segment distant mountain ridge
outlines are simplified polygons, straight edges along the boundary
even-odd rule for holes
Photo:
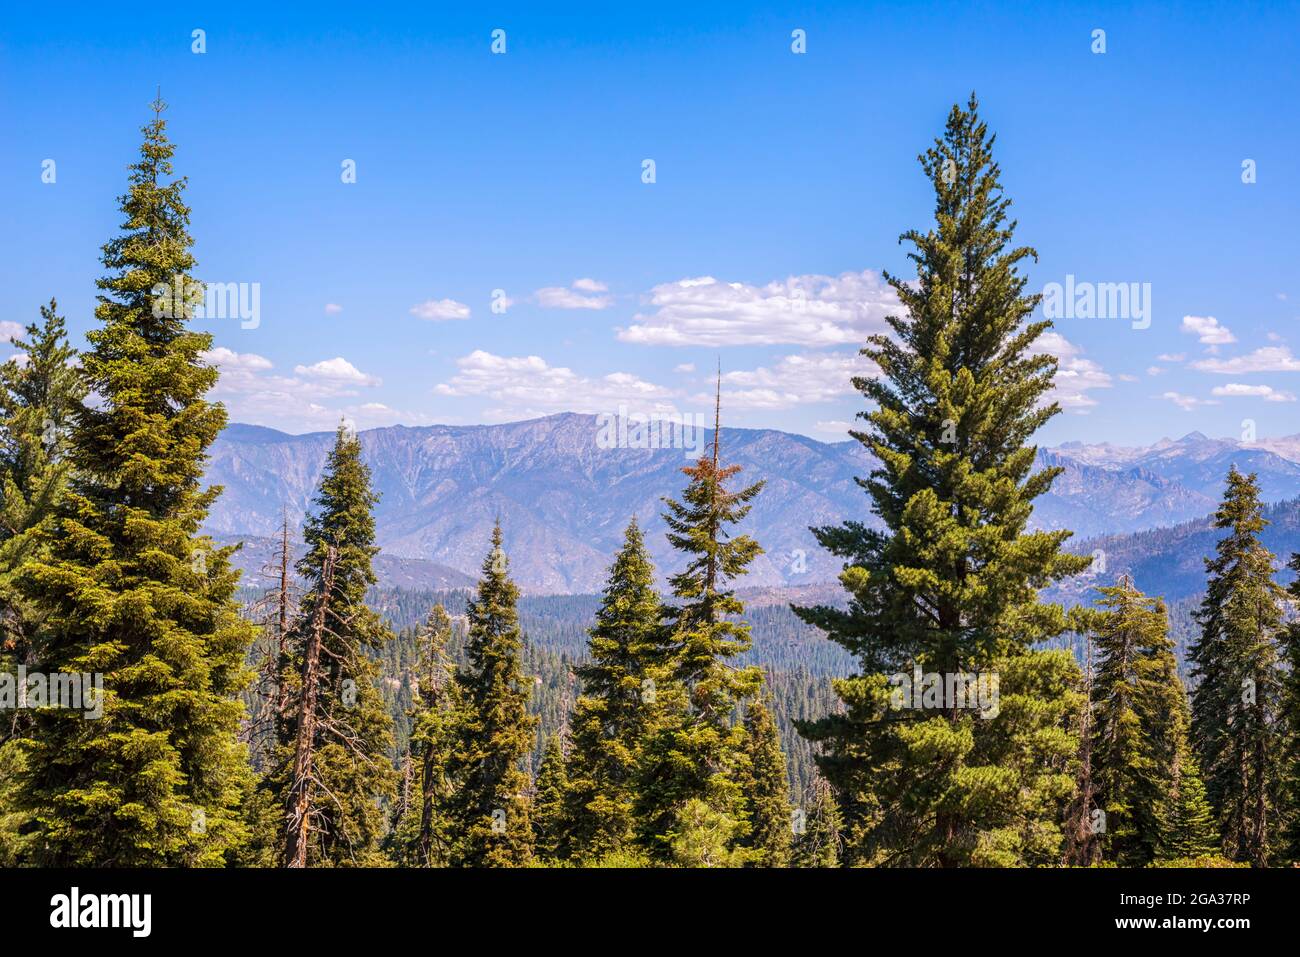
[[[477,577],[495,518],[501,519],[514,575],[522,588],[533,593],[590,593],[598,591],[629,517],[637,516],[661,575],[676,569],[676,557],[665,542],[661,496],[679,496],[685,480],[680,470],[694,458],[682,449],[600,448],[597,416],[564,413],[500,425],[391,427],[363,431],[359,436],[381,500],[376,510],[377,537],[385,558],[380,577],[416,583],[430,575],[448,588]],[[1039,463],[1063,468],[1051,491],[1038,500],[1032,521],[1036,527],[1073,529],[1079,537],[1132,532],[1184,522],[1213,511],[1230,461],[1258,473],[1267,501],[1300,496],[1300,462],[1281,453],[1300,455],[1300,437],[1248,445],[1194,434],[1140,449],[1073,443],[1039,451]],[[793,588],[833,581],[841,566],[818,547],[807,527],[852,519],[874,524],[869,498],[854,478],[868,475],[875,464],[870,454],[854,441],[828,443],[774,429],[722,429],[723,458],[744,468],[736,482],[767,482],[743,528],[766,549],[742,585]],[[284,509],[296,531],[313,496],[334,433],[291,435],[260,426],[231,424],[213,445],[207,481],[224,486],[205,528],[225,541],[274,538]],[[251,540],[240,563],[251,570],[262,547]],[[708,429],[697,448],[713,440]]]

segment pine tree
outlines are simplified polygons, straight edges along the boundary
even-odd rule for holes
[[[508,561],[502,546],[502,534],[499,522],[492,533],[492,547],[484,562],[476,596],[468,605],[468,664],[457,675],[466,715],[452,768],[459,787],[454,799],[457,834],[453,862],[462,866],[524,866],[531,860],[534,840],[527,792],[529,781],[522,764],[531,751],[536,720],[526,711],[530,690],[522,665],[523,637],[519,628],[517,612],[518,588],[508,577]]]
[[[583,686],[572,719],[567,813],[575,852],[583,859],[598,859],[627,848],[632,840],[635,784],[645,742],[656,727],[659,711],[657,687],[665,682],[666,647],[660,599],[654,588],[654,569],[644,545],[641,531],[634,517],[626,529],[624,543],[611,568],[595,623],[588,636],[589,660],[576,670]]]
[[[1185,697],[1177,673],[1164,602],[1144,596],[1126,575],[1115,586],[1099,588],[1103,597],[1097,604],[1103,612],[1095,617],[1098,668],[1092,688],[1095,721],[1091,756],[1098,805],[1105,811],[1106,829],[1102,839],[1105,857],[1123,866],[1146,866],[1154,859],[1161,840],[1163,813],[1174,787],[1175,765],[1186,739],[1186,728],[1178,721]]]
[[[805,796],[804,806],[796,810],[799,822],[792,849],[792,863],[796,868],[834,868],[839,866],[839,851],[841,839],[841,821],[838,806],[825,780],[818,776]]]
[[[750,852],[750,865],[762,867],[784,867],[790,864],[792,832],[792,812],[788,795],[789,788],[785,758],[776,724],[768,707],[760,698],[749,705],[745,719],[748,753],[740,784],[746,800],[749,830],[742,843]]]
[[[1292,620],[1280,634],[1281,656],[1285,666],[1282,682],[1280,705],[1281,709],[1282,759],[1279,790],[1282,816],[1280,823],[1280,853],[1285,860],[1293,865],[1300,862],[1300,620]],[[1293,553],[1287,567],[1296,575],[1287,588],[1292,604],[1300,603],[1300,553]]]
[[[23,607],[16,580],[17,572],[37,551],[41,534],[45,530],[67,479],[67,431],[73,411],[81,404],[86,391],[74,365],[76,352],[67,342],[64,319],[60,316],[54,299],[40,309],[42,325],[28,324],[25,339],[11,340],[25,361],[9,361],[0,365],[0,661],[25,662],[32,627],[31,610]],[[0,741],[5,737],[6,729],[0,729]]]
[[[1273,556],[1258,540],[1265,525],[1255,475],[1244,476],[1233,466],[1229,473],[1224,498],[1216,514],[1215,527],[1228,532],[1217,544],[1215,557],[1205,560],[1208,575],[1207,592],[1196,617],[1202,632],[1188,651],[1198,683],[1192,693],[1192,737],[1210,802],[1217,809],[1223,852],[1231,859],[1266,867],[1276,830],[1276,793],[1280,783],[1280,750],[1279,703],[1281,688],[1275,641],[1281,629],[1283,591],[1272,579]]]
[[[750,649],[749,625],[738,619],[745,609],[728,585],[743,574],[762,549],[749,535],[730,536],[727,527],[744,520],[763,485],[762,481],[733,492],[725,486],[741,469],[720,462],[720,393],[711,451],[681,471],[690,479],[681,502],[665,498],[669,542],[688,560],[685,568],[668,579],[677,603],[665,610],[670,636],[671,671],[657,693],[663,721],[646,745],[639,777],[636,811],[640,843],[653,853],[663,854],[675,834],[688,824],[679,818],[691,800],[703,801],[727,823],[726,832],[743,838],[746,828],[744,797],[737,784],[736,766],[745,751],[745,728],[733,718],[740,703],[758,693],[762,676],[756,667],[735,667],[730,660]],[[704,820],[696,814],[690,827]]]
[[[921,670],[944,676],[987,673],[999,661],[1040,654],[1030,649],[1065,629],[1063,609],[1038,602],[1038,590],[1087,566],[1089,560],[1061,551],[1069,531],[1025,531],[1034,499],[1048,490],[1059,468],[1032,471],[1036,453],[1029,437],[1061,409],[1048,399],[1057,363],[1037,342],[1051,323],[1029,319],[1040,297],[1026,294],[1019,266],[1034,250],[1009,246],[1014,232],[989,136],[973,95],[967,109],[952,108],[944,134],[920,159],[935,191],[935,226],[927,232],[907,231],[918,280],[887,276],[906,313],[888,320],[894,336],[872,335],[862,353],[879,367],[880,375],[853,380],[875,409],[860,414],[869,428],[851,433],[881,464],[862,484],[883,527],[877,531],[858,521],[812,530],[822,546],[846,561],[840,579],[850,596],[849,606],[795,609],[859,660],[862,674],[835,684],[846,711],[800,725],[803,734],[823,746],[818,763],[842,804],[848,860],[951,865],[965,863],[991,836],[1006,834],[996,795],[1019,792],[1006,767],[979,763],[979,736],[998,735],[1003,716],[983,721],[951,705],[942,710],[892,709],[889,675]],[[1043,671],[1029,686],[1061,688],[1060,662],[1029,662],[1024,667]],[[1054,820],[1060,810],[1035,797],[1040,823]],[[1042,737],[1045,763],[1056,765],[1059,741]]]
[[[200,487],[207,450],[225,424],[225,410],[205,399],[218,374],[200,359],[212,337],[189,330],[190,303],[158,292],[193,282],[184,179],[171,179],[173,147],[167,139],[159,100],[121,203],[124,232],[103,246],[104,276],[89,351],[81,356],[81,382],[97,401],[72,409],[68,457],[74,475],[45,537],[45,553],[27,564],[19,580],[24,599],[35,604],[42,622],[33,642],[33,658],[42,671],[103,674],[103,718],[86,721],[78,710],[43,709],[34,716],[17,800],[33,817],[37,863],[50,865],[185,866],[223,864],[246,837],[240,808],[251,782],[245,753],[236,738],[243,711],[238,695],[250,680],[243,663],[253,635],[233,600],[238,577],[228,561],[231,549],[215,548],[197,532],[220,489]]]
[[[375,864],[386,824],[380,804],[393,799],[397,776],[391,764],[392,721],[377,685],[380,670],[373,657],[393,638],[385,622],[365,604],[366,592],[376,581],[371,561],[377,553],[373,507],[377,501],[358,437],[340,426],[303,532],[307,550],[296,569],[307,590],[288,643],[291,650],[281,675],[290,700],[284,722],[288,740],[281,750],[282,768],[271,784],[286,804],[285,863],[289,866],[353,866]]]
[[[553,734],[548,736],[537,775],[533,811],[536,854],[545,861],[565,860],[571,852],[565,810],[568,787],[566,761],[560,737]]]
[[[424,626],[411,740],[412,757],[418,762],[419,823],[415,838],[414,858],[418,866],[442,866],[449,861],[452,838],[449,816],[449,802],[454,789],[450,768],[463,720],[460,690],[455,678],[455,664],[447,650],[452,631],[450,618],[442,604],[432,609]]]
[[[1158,860],[1192,860],[1216,854],[1218,847],[1218,829],[1195,758],[1189,755],[1186,762],[1182,767],[1177,788],[1173,794],[1170,807],[1166,814],[1167,826]]]

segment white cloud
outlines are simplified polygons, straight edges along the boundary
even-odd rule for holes
[[[432,321],[461,320],[470,318],[471,312],[469,305],[450,299],[429,299],[410,308],[409,313],[423,320]]]
[[[588,278],[575,280],[569,288],[559,287],[545,287],[537,290],[534,294],[535,299],[542,308],[602,310],[614,305],[614,296],[594,294],[607,292],[607,285]]]
[[[335,428],[342,416],[353,420],[359,429],[398,423],[419,424],[432,422],[426,414],[393,410],[376,401],[352,406],[345,400],[357,395],[359,387],[379,385],[379,379],[360,372],[346,360],[339,358],[296,368],[296,376],[276,375],[271,360],[253,353],[239,353],[224,347],[217,347],[202,354],[205,361],[218,367],[221,374],[212,395],[226,404],[232,421],[270,426],[295,432]]]
[[[618,330],[621,341],[651,345],[699,345],[792,344],[820,347],[860,343],[868,334],[885,331],[885,316],[901,311],[895,293],[876,273],[869,270],[858,273],[846,272],[839,276],[801,275],[759,286],[738,282],[724,282],[708,276],[656,285],[645,300],[652,311],[635,315],[632,326]]]
[[[341,305],[334,303],[327,303],[324,307],[324,313],[331,315],[335,315],[340,313],[344,310]]]
[[[1223,397],[1260,397],[1269,402],[1296,402],[1296,395],[1282,390],[1276,390],[1272,387],[1267,385],[1251,385],[1239,383],[1231,383],[1226,385],[1214,387],[1211,391],[1212,395]]]
[[[1156,357],[1156,361],[1171,363],[1179,363],[1185,361],[1186,357],[1186,353],[1162,353]]]
[[[879,374],[878,368],[869,360],[855,352],[817,354],[787,355],[770,367],[760,367],[751,371],[736,371],[723,374],[723,399],[725,407],[741,409],[782,409],[797,405],[829,401],[856,392],[851,381],[853,375],[871,377]]]
[[[1300,371],[1300,360],[1293,356],[1287,346],[1271,346],[1260,348],[1246,355],[1225,359],[1210,358],[1191,363],[1193,368],[1201,371],[1219,374],[1241,374],[1265,372],[1291,372]]]
[[[1195,397],[1182,394],[1175,391],[1170,391],[1162,394],[1160,397],[1173,403],[1185,411],[1190,412],[1201,406],[1208,405],[1216,405],[1221,404],[1214,400],[1203,400]]]
[[[25,329],[21,324],[11,321],[0,321],[0,341],[12,343],[16,339],[21,339],[25,333]]]
[[[1209,346],[1214,346],[1230,344],[1237,341],[1235,337],[1226,327],[1219,324],[1215,317],[1203,317],[1188,315],[1183,317],[1180,329],[1183,333],[1196,335],[1200,343]]]
[[[309,366],[301,365],[295,366],[295,374],[313,379],[370,387],[381,385],[382,379],[363,373],[342,356],[334,358],[320,361]]]
[[[684,374],[694,373],[697,367],[692,363],[683,363],[674,367],[674,372]]]
[[[224,347],[217,347],[199,354],[201,359],[211,365],[218,366],[224,375],[228,370],[243,370],[260,371],[272,369],[273,365],[269,359],[253,353],[238,353]]]
[[[829,421],[820,421],[816,422],[814,428],[816,432],[827,434],[836,435],[842,438],[848,438],[847,434],[850,429],[854,428],[854,424],[850,422],[841,420],[831,420]]]
[[[450,380],[434,387],[437,394],[452,397],[482,396],[500,404],[486,414],[497,420],[564,411],[617,413],[620,405],[627,405],[632,412],[666,411],[674,409],[674,392],[626,372],[615,372],[599,377],[584,377],[565,367],[552,366],[539,356],[499,356],[483,350],[477,350],[457,360],[458,371]]]
[[[1045,397],[1046,402],[1057,401],[1063,409],[1084,415],[1099,403],[1088,394],[1091,390],[1112,387],[1112,377],[1095,361],[1083,357],[1083,349],[1050,329],[1038,337],[1032,348],[1035,353],[1055,355],[1059,361],[1053,388]]]

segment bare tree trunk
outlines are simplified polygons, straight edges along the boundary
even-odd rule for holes
[[[324,564],[321,588],[307,638],[303,666],[302,694],[296,738],[292,777],[288,798],[287,816],[288,824],[285,857],[286,867],[305,868],[310,830],[314,750],[318,716],[317,709],[320,681],[320,659],[328,606],[333,585],[336,550],[330,546]]]

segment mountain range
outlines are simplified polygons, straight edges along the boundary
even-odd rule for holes
[[[710,430],[692,448],[602,447],[598,416],[565,413],[498,425],[377,428],[359,434],[380,500],[375,511],[381,582],[414,587],[457,587],[475,580],[488,547],[492,523],[500,518],[513,574],[523,590],[538,594],[598,592],[629,517],[638,518],[661,576],[677,569],[677,557],[664,539],[662,496],[679,496],[687,479],[681,472],[713,438]],[[1266,502],[1300,497],[1300,436],[1248,443],[1193,434],[1143,447],[1071,443],[1039,451],[1039,464],[1063,468],[1051,491],[1037,500],[1032,524],[1040,528],[1072,528],[1078,540],[1130,534],[1196,520],[1214,511],[1229,465],[1257,473]],[[841,564],[821,550],[807,528],[852,519],[874,524],[868,496],[855,480],[875,467],[871,455],[855,441],[825,442],[773,429],[722,429],[722,459],[743,468],[733,482],[766,482],[742,528],[765,548],[743,583],[750,587],[797,587],[833,581]],[[296,534],[311,503],[334,433],[293,435],[258,426],[231,424],[213,446],[206,480],[224,487],[204,529],[219,540],[247,542],[237,562],[253,572],[269,559],[284,514]]]

